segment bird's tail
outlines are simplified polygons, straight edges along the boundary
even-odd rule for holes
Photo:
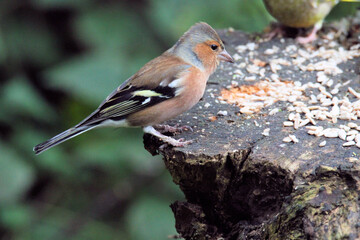
[[[85,125],[81,126],[76,126],[67,130],[63,132],[44,142],[37,145],[33,148],[35,154],[39,154],[46,150],[59,144],[76,136],[80,134],[90,130],[97,126],[88,126]]]

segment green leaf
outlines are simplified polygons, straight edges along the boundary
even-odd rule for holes
[[[53,137],[50,135],[46,135],[43,133],[43,129],[39,129],[29,128],[29,125],[22,123],[18,123],[16,128],[11,136],[11,141],[12,145],[22,152],[28,155],[30,159],[36,163],[38,167],[50,173],[50,172],[60,176],[58,177],[71,177],[77,175],[76,168],[75,170],[68,160],[70,157],[64,150],[62,146],[58,146],[50,150],[45,152],[40,155],[36,155],[33,151],[33,147],[37,144],[44,141],[48,138]]]
[[[33,218],[34,213],[29,205],[23,205],[19,204],[19,205],[15,204],[17,205],[11,205],[1,209],[0,214],[0,220],[3,226],[9,228],[13,231],[18,231],[23,228],[29,225]]]
[[[150,19],[154,22],[153,25],[158,26],[157,29],[164,37],[170,33],[175,41],[183,32],[196,22],[205,21],[215,28],[226,28],[231,26],[237,29],[252,32],[261,31],[269,22],[272,18],[267,12],[261,0],[230,0],[225,2],[216,0],[206,0],[192,1],[188,0],[178,1],[169,1],[153,0],[151,4],[149,13]]]
[[[129,239],[122,232],[117,229],[112,228],[110,224],[107,224],[103,222],[97,221],[90,221],[89,223],[84,226],[74,239],[78,239],[79,240],[84,239],[91,240],[95,240],[102,239],[100,240]]]
[[[22,17],[14,18],[7,17],[3,30],[3,39],[10,60],[15,60],[16,64],[23,61],[28,61],[35,65],[43,66],[47,66],[59,59],[60,55],[59,49],[56,44],[57,42],[55,37],[45,23],[38,20],[38,19],[29,17],[27,18]]]
[[[8,148],[4,142],[0,142],[0,180],[0,206],[18,201],[24,194],[32,184],[34,179],[34,169],[28,164],[15,152]]]
[[[58,146],[54,148],[45,152],[40,155],[35,156],[32,152],[34,160],[39,166],[39,167],[43,169],[49,173],[54,173],[59,176],[57,177],[60,178],[75,178],[78,174],[78,169],[74,169],[74,168],[69,162],[71,160],[71,155],[67,154],[60,146]]]
[[[132,26],[135,31],[134,25],[136,25],[136,23],[130,20],[131,16],[128,12],[123,10],[119,7],[120,8],[114,8],[98,7],[84,12],[79,15],[75,22],[76,32],[79,39],[93,47],[98,48],[98,50],[102,51],[106,50],[112,52],[116,51],[121,55],[121,47],[126,46],[123,44],[128,44],[133,34],[126,34],[129,27]],[[125,18],[129,21],[124,21]]]
[[[327,17],[326,20],[331,21],[333,21],[341,18],[350,16],[355,14],[358,8],[359,10],[360,6],[360,2],[356,3],[357,2],[341,2],[335,6]]]
[[[32,221],[28,227],[14,233],[16,237],[15,239],[27,240],[38,239],[66,239],[58,237],[62,236],[63,230],[67,223],[71,221],[75,214],[71,212],[64,208],[58,207],[50,205],[45,208],[41,215],[38,216],[37,221]]]
[[[148,169],[152,169],[153,165],[157,165],[157,163],[161,163],[158,159],[154,159],[144,148],[142,138],[143,132],[140,130],[120,128],[121,129],[104,129],[106,128],[96,130],[79,139],[78,138],[76,149],[75,147],[76,156],[78,156],[78,163],[82,165],[93,166],[99,166],[108,171],[120,175],[126,175],[130,171],[139,171]]]
[[[144,20],[141,14],[135,12],[131,9],[127,9],[126,5],[119,3],[115,3],[110,6],[98,6],[90,8],[78,15],[74,22],[75,28],[75,33],[78,39],[90,48],[94,55],[101,55],[111,59],[119,59],[119,64],[114,68],[122,73],[121,77],[121,81],[123,81],[132,75],[142,67],[146,62],[159,55],[166,50],[164,47],[160,48],[153,30],[143,25]]]
[[[129,210],[127,218],[131,239],[137,240],[141,240],[145,239],[150,240],[164,240],[168,239],[168,236],[176,234],[174,217],[171,210],[169,206],[170,203],[163,200],[155,198],[150,196],[145,195],[132,204]]]
[[[75,32],[80,40],[88,45],[95,48],[95,51],[112,53],[113,54],[118,55],[126,59],[135,55],[142,56],[152,53],[151,55],[159,52],[160,50],[154,42],[152,38],[152,32],[146,28],[140,20],[139,14],[128,8],[123,4],[114,4],[110,7],[102,6],[97,6],[87,11],[83,11],[75,20]]]
[[[48,79],[47,84],[51,87],[60,89],[71,94],[85,102],[97,105],[101,103],[111,92],[123,82],[126,78],[121,76],[122,62],[120,58],[106,54],[96,54],[92,55],[90,54],[75,58],[64,63],[54,67],[45,73],[45,78]]]
[[[2,93],[0,97],[0,101],[2,102],[3,108],[0,112],[0,118],[6,121],[12,121],[17,119],[14,115],[26,116],[30,116],[36,119],[41,120],[47,122],[53,121],[55,115],[52,109],[37,92],[24,76],[18,76],[10,79],[2,89]]]

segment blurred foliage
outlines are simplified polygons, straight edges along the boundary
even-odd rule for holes
[[[209,0],[129,0],[125,1],[105,0],[1,0],[0,5],[0,100],[2,104],[0,118],[0,239],[167,239],[168,235],[176,234],[173,215],[169,207],[170,202],[184,198],[177,186],[173,184],[159,157],[151,157],[144,149],[142,143],[142,131],[138,129],[104,129],[91,131],[56,147],[38,156],[33,155],[32,147],[75,124],[91,113],[110,92],[130,76],[145,63],[171,46],[188,27],[199,21],[205,21],[216,28],[232,27],[251,32],[262,31],[272,18],[266,12],[261,0],[231,0],[227,1]],[[337,18],[348,15],[359,5],[340,4],[330,18]]]

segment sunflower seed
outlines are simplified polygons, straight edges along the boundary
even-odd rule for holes
[[[293,140],[289,137],[285,137],[285,139],[284,137],[282,141],[288,143],[292,141]]]
[[[339,136],[339,129],[335,128],[326,128],[328,129],[324,129],[323,132],[322,132],[325,137],[331,138],[335,138]]]
[[[352,94],[357,98],[360,98],[360,93],[359,93],[352,88],[350,87],[348,87],[348,91]]]
[[[283,126],[288,127],[292,126],[295,124],[293,122],[289,121],[284,121],[283,124]]]
[[[323,141],[319,143],[319,147],[324,147],[326,144],[326,140]]]
[[[355,145],[355,142],[353,141],[349,141],[347,142],[342,145],[342,146],[346,147]]]
[[[270,128],[267,128],[263,130],[262,135],[267,136],[269,136]]]
[[[295,143],[298,143],[299,141],[296,137],[295,135],[291,135],[287,136]]]
[[[357,124],[353,123],[354,122],[349,122],[347,125],[348,127],[353,128],[357,128],[358,127]]]
[[[340,139],[345,140],[346,140],[346,133],[344,129],[340,129],[338,133]]]

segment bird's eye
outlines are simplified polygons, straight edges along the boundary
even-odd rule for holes
[[[219,47],[217,45],[213,44],[212,43],[211,48],[213,50],[215,50]]]

